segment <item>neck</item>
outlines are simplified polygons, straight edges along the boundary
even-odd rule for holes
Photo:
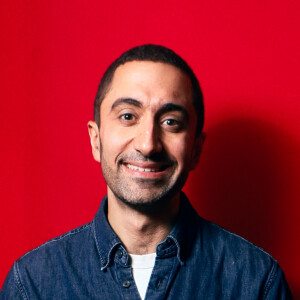
[[[179,210],[179,205],[180,193],[174,196],[170,201],[166,201],[156,209],[152,209],[151,211],[133,209],[135,208],[127,205],[120,200],[109,190],[108,193],[108,220],[112,228],[118,236],[130,254],[145,254],[154,253],[156,250],[156,246],[165,239],[173,227]]]

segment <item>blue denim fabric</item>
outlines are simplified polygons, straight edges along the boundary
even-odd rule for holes
[[[187,198],[182,193],[180,212],[176,224],[171,232],[165,240],[157,246],[157,256],[146,294],[146,299],[244,299],[292,299],[290,292],[282,271],[276,262],[269,254],[240,237],[225,230],[214,224],[199,217],[190,204]],[[110,226],[106,218],[107,204],[108,199],[104,198],[96,215],[92,222],[56,238],[29,252],[15,262],[7,277],[0,294],[0,299],[126,299],[134,300],[140,298],[132,273],[130,263],[130,258],[125,248]]]

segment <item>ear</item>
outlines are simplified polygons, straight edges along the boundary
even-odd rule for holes
[[[191,164],[191,170],[195,169],[199,161],[201,152],[202,152],[203,145],[206,137],[206,133],[202,132],[198,137],[196,137],[193,147],[192,151]]]
[[[90,138],[91,145],[92,149],[92,153],[94,158],[97,162],[100,162],[100,144],[99,133],[99,129],[97,125],[94,121],[89,121],[87,125],[88,125],[88,130]]]

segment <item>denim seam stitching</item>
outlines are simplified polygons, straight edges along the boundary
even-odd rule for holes
[[[92,224],[88,223],[84,225],[68,232],[58,237],[52,239],[44,243],[36,248],[35,248],[23,255],[20,259],[23,258],[32,252],[33,252],[51,243],[62,240],[63,239],[72,235],[80,233],[84,230],[85,230],[92,226],[90,225]]]
[[[169,274],[168,279],[165,290],[164,291],[164,295],[165,297],[168,290],[168,289],[172,288],[168,286],[171,284],[171,276],[174,271],[175,265],[176,267],[176,261],[174,257],[173,259],[173,263],[171,272]],[[181,264],[180,261],[179,259],[179,264]],[[173,276],[172,279],[174,280]]]
[[[95,224],[95,218],[92,222],[92,227],[93,235],[95,240],[96,246],[102,263],[101,253],[100,249],[96,235]]]
[[[121,244],[121,243],[117,241],[116,240],[108,253],[107,258],[107,264],[101,268],[101,271],[105,270],[108,266],[110,262],[111,258],[111,256],[112,252],[116,246]]]
[[[17,289],[18,289],[23,299],[29,299],[27,295],[23,284],[21,278],[19,269],[18,264],[19,263],[15,262],[14,269],[14,275],[16,282]]]
[[[221,226],[215,224],[215,223],[208,221],[206,221],[210,223],[215,227],[216,227],[225,232],[242,240],[247,243],[247,244],[252,246],[261,252],[262,252],[268,256],[268,257],[272,259],[273,262],[276,262],[276,260],[267,252],[262,248],[258,246],[257,246],[251,242],[241,236],[226,229],[221,227]]]
[[[100,257],[101,262],[102,266],[101,267],[101,271],[103,271],[108,267],[110,258],[110,254],[112,250],[111,248],[110,252],[108,254],[107,261],[105,265],[103,267],[104,261],[102,255],[101,256],[102,250],[101,252],[97,237],[96,233],[95,218],[92,222],[92,229],[97,250]],[[115,246],[114,244],[112,248],[114,248]]]
[[[277,272],[275,272],[276,270],[275,271],[276,264],[273,264],[269,277],[265,286],[263,295],[263,299],[267,299],[266,298],[271,288],[272,283],[273,283],[277,276]]]
[[[184,264],[184,263],[181,259],[181,251],[180,246],[177,240],[174,236],[170,234],[169,237],[174,241],[176,246],[177,246],[177,257],[182,267]]]

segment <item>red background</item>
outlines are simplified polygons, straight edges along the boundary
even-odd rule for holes
[[[299,1],[270,0],[238,1],[177,1],[171,0],[137,1],[1,1],[0,7],[0,66],[1,70],[0,131],[1,140],[0,193],[1,204],[0,217],[0,286],[15,259],[45,241],[92,219],[105,192],[105,184],[100,174],[100,167],[92,159],[86,125],[93,115],[93,101],[99,81],[105,69],[113,59],[132,46],[151,42],[165,45],[173,49],[185,58],[193,68],[201,83],[205,98],[207,139],[199,166],[192,174],[185,190],[199,214],[245,237],[270,252],[279,262],[285,272],[295,297],[300,299],[300,254],[299,153],[300,146],[299,121]]]

